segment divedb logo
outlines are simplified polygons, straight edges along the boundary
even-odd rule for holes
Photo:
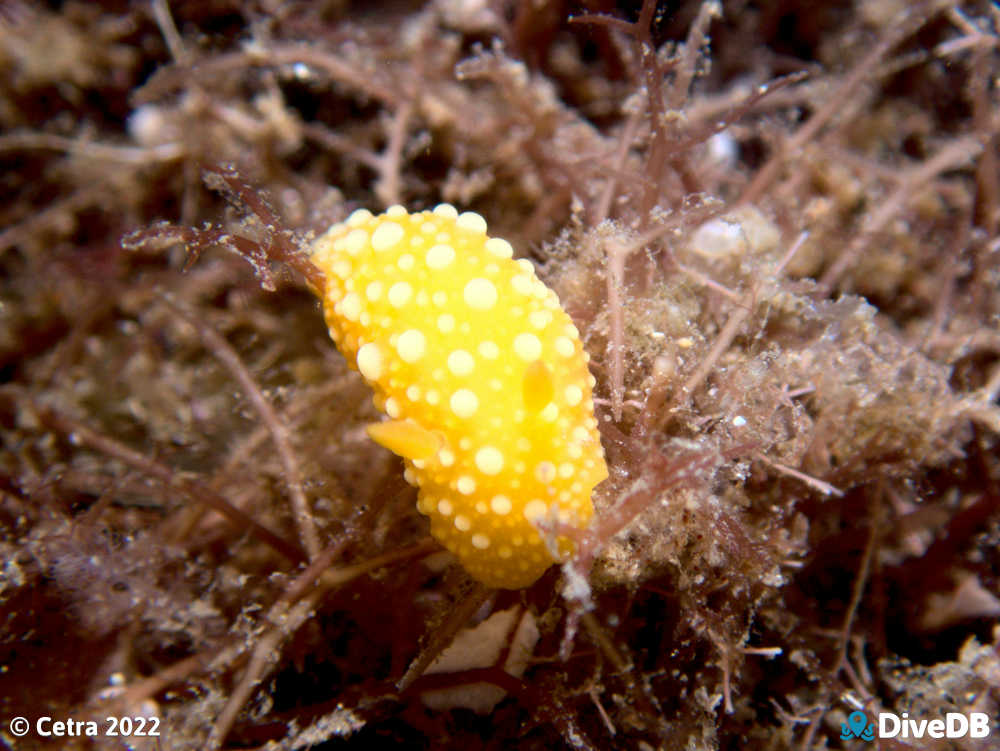
[[[858,739],[871,742],[875,737],[884,738],[917,739],[928,738],[935,739],[984,738],[990,735],[991,727],[989,716],[985,713],[979,712],[962,713],[950,712],[945,714],[944,719],[910,718],[908,713],[897,714],[889,712],[880,712],[877,718],[877,726],[863,711],[854,711],[848,716],[847,721],[841,724],[841,740]]]

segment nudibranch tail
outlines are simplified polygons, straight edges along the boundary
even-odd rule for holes
[[[390,420],[370,425],[366,429],[370,437],[378,443],[403,458],[413,460],[424,460],[429,459],[439,452],[443,444],[443,440],[435,433],[413,422],[406,420]]]
[[[592,518],[591,490],[608,475],[590,395],[594,384],[577,330],[552,291],[538,279],[529,260],[514,260],[510,243],[487,235],[483,217],[442,204],[433,210],[410,214],[396,205],[378,217],[361,209],[314,241],[312,260],[327,278],[323,299],[325,317],[337,347],[374,389],[376,406],[390,418],[368,428],[372,439],[404,458],[407,480],[418,487],[418,509],[430,518],[432,534],[459,559],[471,575],[488,586],[518,588],[531,584],[555,561],[538,525],[546,519],[581,528]],[[572,544],[563,536],[554,542],[561,555],[572,550]]]

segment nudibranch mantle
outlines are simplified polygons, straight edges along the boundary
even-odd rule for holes
[[[593,514],[591,490],[608,475],[590,395],[594,384],[577,330],[553,291],[537,278],[530,260],[513,260],[509,242],[487,236],[483,217],[445,204],[413,215],[396,205],[377,217],[361,209],[314,241],[311,259],[327,278],[322,300],[325,318],[338,349],[373,388],[375,404],[389,419],[369,427],[370,437],[404,458],[406,480],[418,488],[418,509],[430,519],[432,535],[456,556],[472,577],[491,587],[520,588],[532,584],[555,560],[537,524],[547,520],[583,529]],[[558,557],[572,552],[570,540],[559,536],[556,543]]]

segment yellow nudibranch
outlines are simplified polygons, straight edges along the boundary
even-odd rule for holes
[[[539,281],[529,260],[512,260],[512,246],[504,239],[488,237],[483,217],[445,204],[413,215],[398,205],[377,216],[361,209],[314,241],[311,260],[325,273],[324,314],[338,349],[375,390],[375,404],[389,419],[368,427],[372,439],[404,458],[406,480],[418,487],[418,509],[430,518],[432,535],[455,555],[472,576],[490,587],[518,588],[530,585],[559,557],[572,552],[572,542],[559,536],[552,551],[536,524],[547,521],[584,528],[592,516],[591,490],[608,475],[590,395],[594,384],[576,327],[562,309],[555,293]]]

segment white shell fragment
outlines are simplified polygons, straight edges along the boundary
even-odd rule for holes
[[[447,673],[494,666],[509,641],[511,645],[507,658],[503,665],[504,671],[517,678],[522,678],[539,638],[539,632],[534,616],[518,606],[494,614],[474,627],[461,630],[450,644],[435,660],[427,670],[427,674]],[[488,714],[505,696],[505,690],[492,684],[481,682],[423,692],[421,699],[428,708],[440,711],[458,708],[469,709],[481,714]]]
[[[688,247],[693,252],[708,258],[719,258],[770,252],[776,248],[780,240],[780,230],[758,210],[750,206],[741,206],[722,216],[709,220],[696,229],[691,236]]]

